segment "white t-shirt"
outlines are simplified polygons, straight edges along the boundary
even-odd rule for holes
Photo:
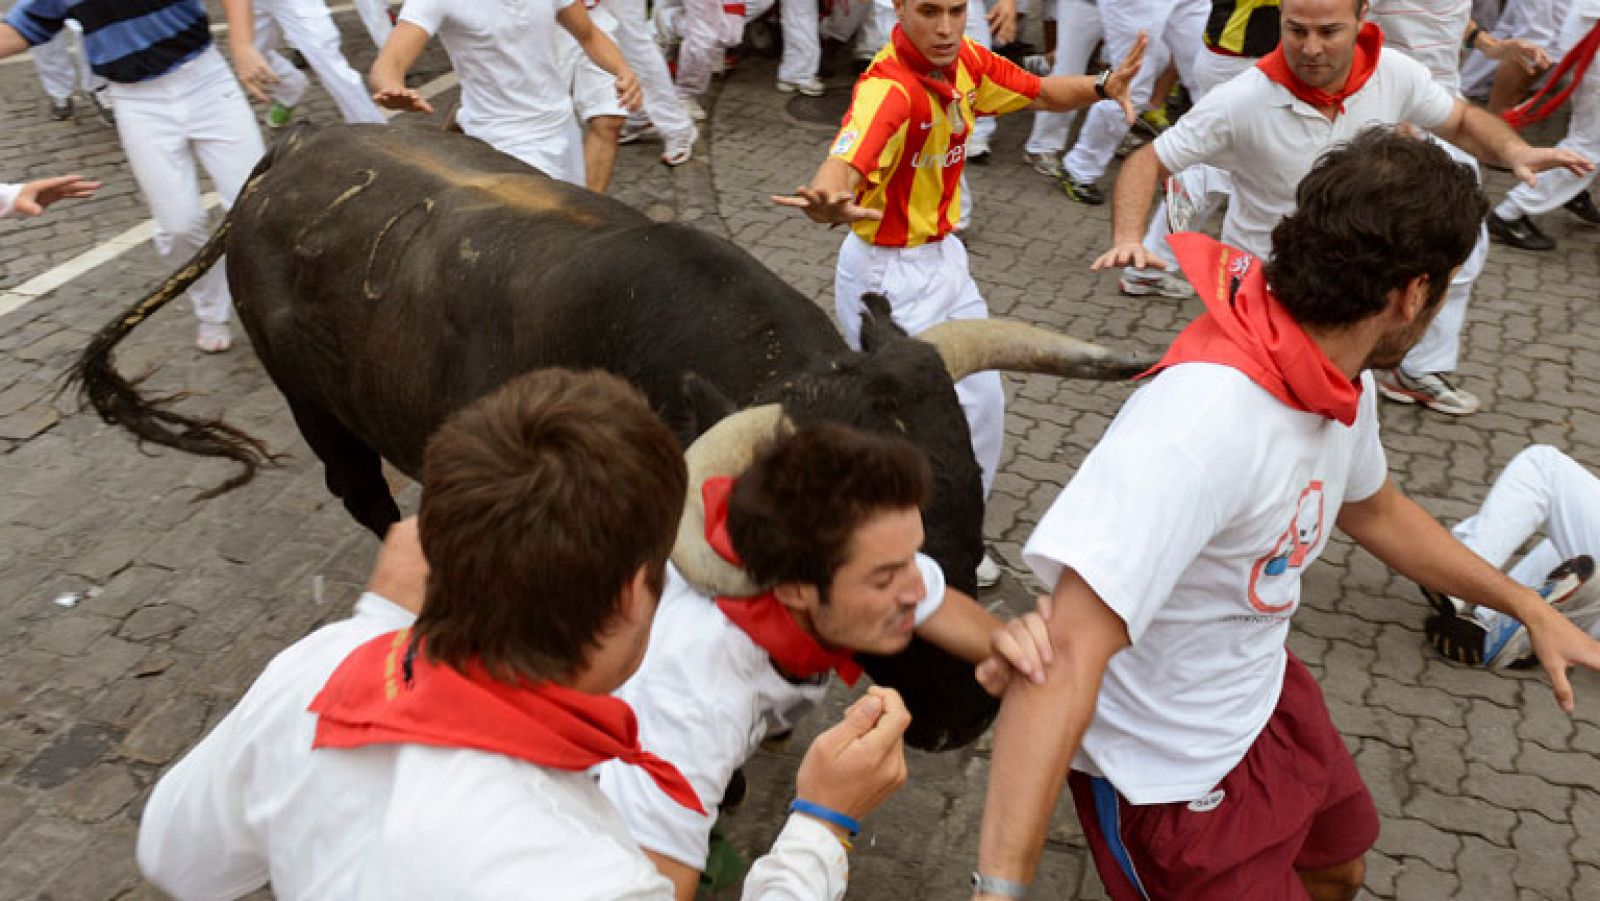
[[[1364,372],[1358,416],[1353,426],[1287,407],[1236,369],[1208,363],[1186,363],[1162,372],[1133,395],[1037,527],[1024,549],[1024,558],[1044,584],[1054,587],[1065,567],[1073,568],[1124,621],[1132,644],[1110,659],[1092,721],[1072,766],[1109,779],[1132,804],[1190,801],[1204,795],[1237,764],[1269,718],[1281,689],[1290,617],[1300,602],[1300,574],[1324,548],[1343,503],[1367,499],[1385,483],[1386,461],[1378,436],[1374,382]]]
[[[1369,0],[1367,18],[1383,29],[1386,48],[1397,49],[1426,67],[1435,81],[1453,96],[1461,97],[1460,72],[1463,36],[1472,15],[1472,0]]]
[[[702,816],[673,803],[639,769],[611,761],[596,768],[601,788],[618,808],[640,846],[699,870],[704,868],[717,811],[733,773],[748,760],[765,737],[792,728],[827,692],[827,679],[795,683],[778,674],[766,652],[717,608],[713,600],[692,587],[670,566],[645,658],[638,672],[615,693],[636,710],[642,745],[676,764],[693,785],[708,815]],[[919,626],[943,604],[945,581],[938,563],[919,553],[916,558],[928,593],[915,614]]]
[[[1384,51],[1370,80],[1346,101],[1346,111],[1331,121],[1254,67],[1212,90],[1155,142],[1156,154],[1170,173],[1204,162],[1231,174],[1234,190],[1220,240],[1266,260],[1271,252],[1270,232],[1282,217],[1293,211],[1296,187],[1324,151],[1351,138],[1368,125],[1409,122],[1430,130],[1447,122],[1456,99],[1434,82],[1427,69],[1402,53]]]
[[[413,623],[412,614],[369,592],[358,601],[353,618],[323,627],[278,655],[223,721],[159,781],[143,814],[137,851],[140,868],[154,884],[178,899],[236,897],[270,883],[281,899],[497,899],[533,896],[568,899],[671,899],[672,887],[644,855],[589,773],[552,770],[493,753],[415,745],[381,745],[349,750],[311,749],[317,717],[306,709],[338,664],[363,642]],[[746,898],[755,885],[782,897],[837,898],[823,890],[845,882],[844,850],[823,826],[795,816],[747,882]]]
[[[398,17],[440,38],[460,78],[461,94],[457,120],[463,131],[560,179],[573,181],[566,152],[574,129],[568,77],[556,65],[552,31],[561,27],[554,17],[574,0],[406,0]]]

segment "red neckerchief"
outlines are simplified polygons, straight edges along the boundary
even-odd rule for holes
[[[1340,115],[1345,112],[1344,101],[1362,88],[1376,69],[1383,44],[1383,33],[1375,23],[1365,22],[1360,26],[1350,71],[1343,89],[1331,92],[1309,86],[1293,73],[1286,61],[1281,44],[1257,62],[1257,66],[1270,79],[1284,86],[1296,97],[1318,109],[1332,105]]]
[[[834,670],[849,687],[855,685],[864,671],[849,651],[834,651],[825,647],[802,628],[772,592],[748,598],[716,597],[716,604],[723,613],[769,655],[778,668],[791,677],[808,679]],[[701,487],[705,510],[705,534],[708,542],[718,555],[736,566],[742,565],[727,533],[727,506],[734,479],[724,476],[707,478]]]
[[[1514,129],[1520,129],[1547,118],[1561,107],[1583,81],[1586,71],[1600,46],[1600,23],[1597,23],[1581,40],[1570,49],[1547,75],[1538,91],[1526,101],[1501,113],[1502,118]],[[1564,89],[1549,97],[1544,96],[1560,82],[1569,70],[1573,72],[1571,80]]]
[[[635,714],[621,698],[589,694],[545,682],[511,685],[492,678],[476,663],[465,672],[430,661],[412,644],[410,628],[382,635],[360,646],[340,664],[308,709],[319,715],[313,748],[352,748],[384,744],[411,744],[488,751],[558,770],[582,771],[612,758],[642,768],[670,798],[686,808],[702,814],[706,813],[691,785],[671,763],[641,748]]]
[[[1187,362],[1214,362],[1237,369],[1286,405],[1352,425],[1357,415],[1361,388],[1340,371],[1270,292],[1259,260],[1196,232],[1170,235],[1169,242],[1182,269],[1208,308],[1179,334],[1160,361],[1140,377],[1156,374],[1167,367]]]
[[[887,55],[874,63],[863,77],[872,77],[871,68],[880,70],[878,74],[891,78],[904,84],[919,83],[946,103],[956,100],[960,95],[956,85],[960,56],[958,52],[957,61],[946,67],[935,67],[915,46],[897,22],[892,31],[891,40],[894,51],[893,55]],[[942,78],[934,78],[936,73]]]

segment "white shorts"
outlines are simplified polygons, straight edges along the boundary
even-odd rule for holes
[[[627,117],[628,112],[618,100],[614,78],[591,60],[576,41],[564,29],[557,27],[555,35],[558,71],[570,74],[569,90],[578,118],[583,121],[599,116]],[[603,8],[597,7],[588,11],[595,25],[615,40],[616,21],[610,13]]]

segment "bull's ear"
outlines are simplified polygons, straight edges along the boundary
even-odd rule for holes
[[[737,411],[737,405],[712,383],[693,372],[684,374],[681,386],[684,408],[687,421],[683,423],[679,435],[697,437],[723,419]]]
[[[874,292],[868,292],[863,294],[861,299],[864,307],[860,329],[862,350],[866,352],[874,352],[893,339],[905,337],[906,333],[893,321],[890,302],[885,295]]]

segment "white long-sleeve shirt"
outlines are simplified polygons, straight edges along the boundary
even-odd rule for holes
[[[137,851],[140,868],[155,885],[181,900],[238,897],[269,883],[282,899],[414,899],[451,898],[671,899],[672,887],[641,851],[621,818],[587,773],[549,769],[494,753],[413,745],[381,745],[349,750],[311,750],[317,717],[306,709],[339,663],[366,640],[412,624],[412,614],[370,592],[359,600],[352,618],[323,627],[279,654],[222,723],[162,778],[152,795],[142,820]],[[844,848],[823,825],[795,815],[746,880],[745,899],[839,899],[848,874]]]
[[[13,213],[13,208],[15,201],[23,186],[22,184],[0,183],[0,218],[9,218]]]

